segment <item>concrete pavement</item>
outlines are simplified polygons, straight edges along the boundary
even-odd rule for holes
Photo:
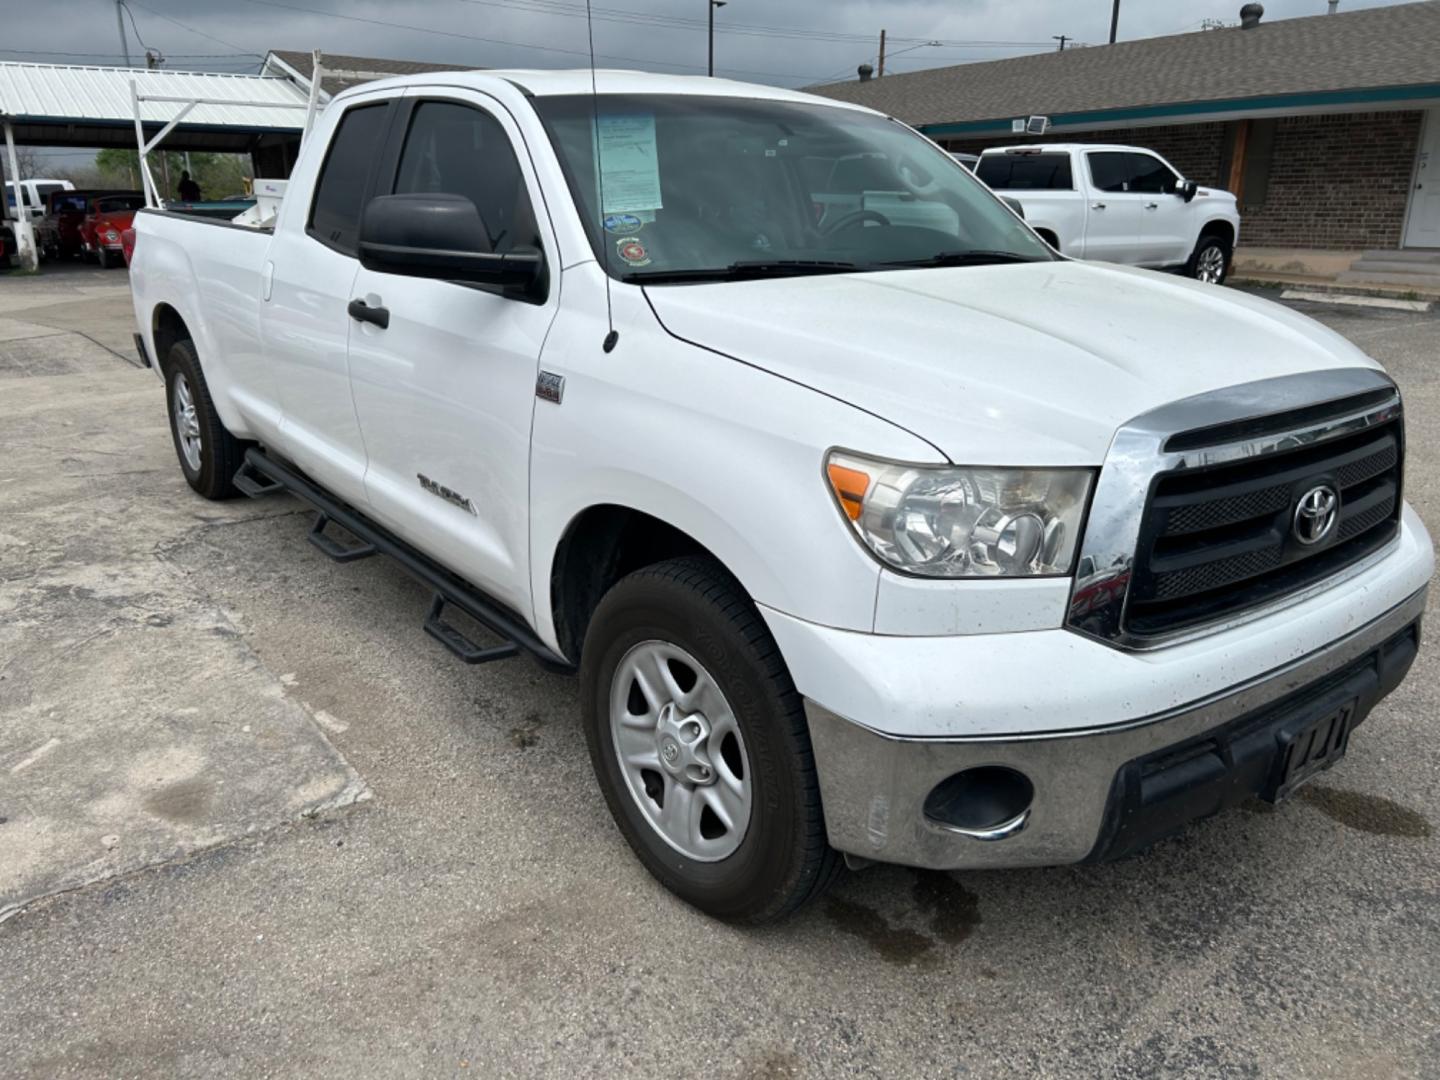
[[[1409,681],[1359,729],[1346,762],[1284,808],[1235,811],[1122,863],[1098,867],[945,875],[879,867],[848,878],[823,902],[787,924],[755,933],[712,923],[675,901],[644,873],[612,825],[594,783],[578,726],[574,685],[523,660],[466,669],[419,631],[427,596],[382,559],[336,566],[304,542],[309,518],[286,499],[216,506],[190,494],[173,459],[159,381],[73,334],[10,339],[0,321],[0,369],[23,372],[0,381],[0,638],[0,848],[38,799],[67,828],[88,820],[92,781],[17,788],[12,766],[53,738],[105,738],[123,754],[150,755],[203,738],[206,755],[186,779],[248,785],[230,802],[193,794],[114,807],[131,828],[177,829],[164,813],[179,810],[194,830],[233,820],[213,845],[150,855],[151,864],[27,906],[0,926],[0,1074],[9,1077],[208,1075],[690,1076],[1440,1077],[1440,748],[1440,663],[1427,645]],[[1431,522],[1440,522],[1440,324],[1433,316],[1313,307],[1313,312],[1389,365],[1408,396],[1410,497]],[[374,798],[340,809],[296,800],[292,762]],[[14,299],[54,281],[0,279],[0,319],[62,325],[53,305]],[[95,336],[130,332],[124,296],[96,296]],[[243,726],[277,732],[273,745],[243,744]],[[59,746],[19,773],[43,777]]]

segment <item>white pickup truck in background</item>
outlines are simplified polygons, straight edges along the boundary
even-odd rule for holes
[[[798,93],[713,79],[598,72],[584,71],[445,72],[369,83],[337,95],[314,125],[269,229],[148,210],[138,213],[131,277],[140,348],[164,382],[174,445],[187,483],[207,499],[289,490],[318,509],[311,540],[335,560],[386,554],[434,591],[425,630],[467,663],[528,654],[550,669],[579,673],[582,719],[595,773],[618,828],[645,866],[676,894],[717,917],[750,923],[779,918],[818,894],[843,863],[891,862],[942,869],[1051,865],[1120,857],[1245,797],[1279,800],[1342,756],[1357,725],[1406,674],[1415,656],[1434,554],[1425,527],[1401,498],[1404,438],[1400,393],[1376,363],[1337,334],[1294,312],[1240,292],[1058,254],[936,145],[883,114]]]
[[[1059,252],[1075,258],[1114,262],[1143,267],[1180,270],[1201,281],[1218,284],[1224,281],[1238,237],[1240,220],[1234,196],[1222,190],[1198,187],[1152,151],[1132,146],[1058,143],[987,149],[981,156],[975,174],[997,193],[1021,199],[1027,223]]]

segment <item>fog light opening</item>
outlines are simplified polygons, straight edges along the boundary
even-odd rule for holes
[[[1004,766],[981,766],[956,773],[937,784],[926,798],[923,809],[926,819],[936,826],[983,840],[1002,840],[1023,830],[1028,821],[1034,794],[1033,783],[1024,773]]]

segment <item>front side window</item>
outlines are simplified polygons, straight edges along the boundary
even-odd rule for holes
[[[508,135],[494,117],[474,107],[448,102],[421,102],[413,112],[394,184],[394,194],[451,194],[466,197],[476,206],[494,253],[504,253],[519,247],[531,248],[540,246],[525,180]]]
[[[353,255],[357,250],[359,220],[369,183],[370,169],[380,145],[388,112],[387,102],[352,108],[344,114],[331,141],[317,183],[310,221],[310,231],[317,239],[342,252]]]
[[[1130,191],[1150,194],[1168,194],[1174,192],[1178,179],[1177,175],[1163,162],[1150,154],[1133,153],[1129,155],[1131,162],[1131,174]]]
[[[896,122],[867,112],[828,105],[694,95],[610,95],[539,98],[534,102],[561,161],[599,261],[622,281],[679,282],[817,273],[890,271],[916,266],[1045,261],[1055,258],[972,174],[943,151]]]
[[[1129,191],[1130,171],[1130,154],[1122,152],[1101,151],[1087,153],[1087,160],[1093,186],[1100,191],[1118,193]]]
[[[982,157],[976,170],[977,176],[994,190],[1073,190],[1073,184],[1070,155],[1066,153],[998,153]]]

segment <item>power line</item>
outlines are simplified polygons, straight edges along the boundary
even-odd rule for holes
[[[723,24],[716,24],[716,34],[723,34],[798,38],[826,42],[870,42],[874,35],[741,23],[726,20]],[[594,8],[593,20],[645,25],[651,27],[708,29],[708,23],[701,19],[614,8]],[[568,17],[586,18],[585,6],[556,0],[457,0],[471,5],[502,8],[536,14],[550,14]],[[1047,42],[1029,41],[952,40],[939,42],[950,47],[988,47],[1005,48],[1046,46]],[[892,42],[926,44],[935,39],[890,36]]]
[[[226,46],[245,56],[253,56],[259,59],[264,59],[260,54],[248,51],[232,42],[220,38],[182,22],[134,0],[124,0],[124,5],[128,11],[129,4],[133,3],[142,10],[157,17],[173,24],[188,32]],[[132,28],[134,25],[134,17],[131,13]],[[137,29],[136,34],[138,40],[139,35]]]
[[[468,34],[453,30],[445,30],[334,12],[327,12],[274,0],[244,0],[244,2],[329,18],[380,26],[450,38],[457,38],[513,48],[520,48],[589,58],[589,52],[581,50]],[[597,57],[631,63],[666,66],[702,70],[704,66],[679,62],[609,54],[597,53]],[[726,71],[777,78],[809,79],[813,77],[792,72],[786,73],[766,72],[727,67]]]

